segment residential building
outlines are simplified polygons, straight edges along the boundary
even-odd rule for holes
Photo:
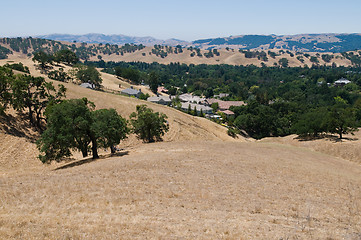
[[[347,84],[351,83],[351,81],[347,79],[343,78],[340,79],[335,81],[334,84],[336,86],[341,86],[341,87]]]
[[[159,104],[166,105],[170,105],[172,101],[172,100],[171,96],[152,96],[147,99],[147,101]]]
[[[179,98],[181,102],[187,102],[196,103],[198,104],[203,103],[205,102],[205,98],[202,98],[198,96],[194,96],[191,94],[186,93],[184,94],[179,95]]]
[[[132,85],[131,87],[121,91],[122,94],[129,96],[133,96],[137,98],[139,98],[139,97],[141,94],[142,93],[141,90],[134,89]]]
[[[181,104],[181,108],[183,111],[187,111],[189,108],[189,106],[192,111],[195,109],[196,109],[197,113],[200,113],[201,109],[203,114],[212,114],[213,110],[212,108],[204,105],[192,103],[186,102],[182,102]]]
[[[214,103],[218,103],[218,109],[222,111],[227,110],[232,106],[242,106],[247,104],[242,101],[225,101],[213,98],[206,100],[209,106],[210,106]]]

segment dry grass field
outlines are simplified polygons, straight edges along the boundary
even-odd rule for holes
[[[293,136],[265,139],[258,141],[243,138],[233,139],[226,134],[226,128],[204,119],[185,114],[170,108],[123,96],[85,89],[73,84],[66,84],[68,98],[88,97],[99,108],[115,108],[124,118],[134,111],[137,104],[147,104],[156,111],[163,112],[169,116],[170,131],[161,143],[143,144],[132,135],[120,145],[123,150],[114,156],[103,150],[99,160],[83,159],[77,154],[67,162],[44,165],[35,157],[39,154],[33,141],[38,137],[25,122],[18,123],[16,113],[10,112],[8,118],[0,118],[0,239],[331,239],[361,239],[361,132],[341,142],[331,138],[308,141],[301,141]],[[117,86],[117,79],[107,76],[104,80],[104,84]],[[28,65],[33,75],[42,75],[25,59],[24,64]]]
[[[268,66],[274,66],[282,58],[287,58],[289,62],[289,66],[294,67],[308,65],[310,68],[313,64],[309,58],[304,57],[304,63],[300,62],[297,58],[297,55],[293,57],[286,53],[280,53],[279,50],[271,50],[280,54],[274,58],[268,57],[268,61],[264,62],[256,58],[246,58],[244,54],[235,49],[226,50],[225,48],[218,50],[221,56],[215,56],[211,58],[201,57],[193,56],[195,57],[190,57],[191,51],[183,48],[183,53],[171,54],[164,58],[158,57],[154,54],[150,54],[152,47],[147,47],[141,50],[131,53],[127,53],[123,56],[114,54],[110,55],[102,55],[102,59],[105,61],[115,61],[136,62],[138,61],[150,63],[156,62],[164,64],[168,64],[172,62],[176,62],[188,64],[219,64],[242,65],[250,65],[261,66],[262,62]],[[325,62],[319,57],[320,65],[326,64],[331,66],[333,62],[337,64],[337,66],[348,66],[352,63],[347,59],[343,58],[340,53],[327,53],[332,54],[336,57],[329,63]],[[95,56],[91,58],[91,60],[98,61],[97,57]],[[312,56],[316,56],[317,53],[308,53]],[[209,51],[201,50],[202,54]]]

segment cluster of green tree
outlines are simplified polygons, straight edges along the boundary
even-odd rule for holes
[[[104,65],[106,71],[117,67],[137,69],[141,74],[147,74],[151,71],[156,71],[159,75],[160,85],[164,85],[169,89],[178,89],[174,93],[184,93],[189,92],[211,98],[214,94],[225,93],[230,93],[226,100],[242,100],[248,102],[248,107],[243,107],[235,116],[241,115],[239,122],[253,124],[255,126],[238,124],[237,126],[247,130],[251,136],[258,138],[269,136],[281,136],[292,133],[298,133],[302,135],[296,124],[312,110],[327,109],[327,113],[322,116],[332,116],[332,112],[337,104],[335,100],[338,96],[347,102],[345,109],[353,109],[345,112],[352,112],[357,126],[361,123],[361,115],[357,103],[360,99],[361,81],[360,68],[321,66],[289,68],[271,67],[216,65],[189,65],[174,63],[168,65],[141,63],[109,62]],[[353,82],[343,87],[336,87],[331,84],[343,76]],[[324,132],[333,132],[328,120]],[[252,130],[254,128],[261,128],[262,129]]]
[[[101,75],[100,74],[97,69],[93,66],[91,66],[80,64],[78,64],[74,66],[75,73],[75,77],[82,83],[89,83],[93,85],[96,89],[99,89],[101,85],[102,81]]]
[[[288,67],[288,64],[289,62],[287,58],[281,58],[281,60],[280,58],[278,62],[281,67]]]
[[[50,40],[41,39],[29,37],[30,38],[23,38],[19,37],[17,38],[4,38],[0,39],[0,43],[4,44],[9,45],[10,49],[11,49],[16,52],[21,52],[25,54],[29,54],[29,50],[32,51],[48,51],[54,47],[54,51],[59,50],[59,45],[60,43]]]
[[[6,58],[7,55],[12,53],[11,50],[16,52],[20,52],[31,55],[35,52],[44,52],[48,54],[52,54],[60,51],[61,50],[70,50],[75,53],[78,58],[85,60],[89,59],[91,56],[95,56],[99,54],[109,54],[124,55],[124,53],[129,53],[144,49],[145,47],[144,45],[126,44],[122,46],[107,44],[99,44],[97,45],[93,44],[81,43],[80,46],[74,43],[70,45],[66,44],[56,41],[29,37],[30,38],[1,38],[0,43],[9,46],[7,47],[0,47],[0,59]]]
[[[21,63],[16,63],[10,64],[8,63],[3,66],[14,70],[15,70],[30,74],[29,68],[26,66],[25,66]]]
[[[154,45],[154,47],[151,51],[151,53],[157,56],[158,57],[164,58],[168,56],[168,46],[165,52],[164,50],[165,46],[159,45]]]
[[[77,57],[75,53],[70,50],[66,49],[53,53],[55,54],[49,54],[43,51],[39,51],[34,53],[32,60],[38,62],[40,66],[43,70],[47,68],[49,64],[53,64],[53,62],[58,63],[63,63],[68,65],[71,66],[79,62],[79,58]]]
[[[58,81],[67,82],[72,79],[61,67],[59,70],[47,71],[55,63],[63,63],[74,67],[73,74],[72,72],[73,77],[77,78],[81,83],[88,83],[92,84],[96,88],[100,88],[102,81],[100,74],[93,66],[89,66],[85,65],[79,63],[79,59],[73,51],[65,49],[57,52],[53,54],[48,54],[42,51],[34,53],[33,61],[38,62],[41,69],[47,73],[49,78]]]
[[[20,112],[27,111],[28,118],[31,124],[36,127],[41,131],[44,129],[44,111],[48,104],[53,104],[59,102],[61,98],[65,96],[65,87],[59,84],[56,90],[52,83],[46,81],[41,77],[34,77],[30,75],[26,75],[22,74],[14,75],[11,69],[6,67],[0,67],[0,111],[3,113],[5,109],[9,106]]]
[[[187,48],[187,50],[191,51],[190,56],[193,57],[196,55],[199,57],[203,57],[202,52],[201,54],[201,49],[199,48],[190,46],[190,47]]]
[[[350,60],[353,65],[359,67],[361,67],[361,51],[357,52],[359,53],[349,52],[348,53],[346,52],[342,53],[342,56]]]
[[[56,70],[50,71],[48,73],[48,77],[51,79],[58,81],[65,82],[69,82],[71,79],[71,77],[65,72],[63,68],[58,69],[60,70]]]
[[[332,133],[338,134],[341,139],[343,134],[352,133],[360,126],[361,120],[360,116],[361,110],[360,108],[361,98],[354,105],[348,104],[345,100],[338,96],[333,99],[332,105],[326,106],[321,106],[313,105],[303,106],[299,105],[295,102],[278,101],[271,104],[261,104],[256,101],[250,102],[247,106],[239,107],[233,107],[232,110],[236,113],[233,125],[238,129],[243,129],[251,136],[257,139],[270,136],[283,136],[294,133],[302,137],[317,137],[321,134]]]
[[[323,61],[328,63],[335,57],[333,55],[327,54],[322,54],[321,57]]]
[[[208,52],[204,53],[203,55],[207,58],[211,58],[215,56],[220,56],[220,51],[219,53],[217,49],[209,49]]]
[[[58,161],[65,157],[71,156],[71,150],[80,150],[85,158],[91,151],[94,159],[99,158],[98,153],[98,148],[110,148],[113,154],[116,150],[115,146],[119,144],[121,140],[125,139],[131,130],[137,137],[145,142],[161,141],[164,134],[169,130],[169,126],[166,120],[167,116],[158,112],[154,113],[152,109],[146,107],[146,105],[140,105],[136,107],[136,111],[130,115],[131,127],[128,126],[128,121],[121,116],[113,109],[104,109],[94,110],[95,105],[85,98],[81,99],[74,99],[62,101],[61,103],[50,105],[46,110],[47,128],[43,133],[37,143],[39,150],[43,153],[39,157],[43,163],[48,163],[54,160]]]
[[[117,77],[121,77],[127,79],[128,79],[132,82],[136,84],[139,84],[141,79],[140,78],[141,76],[140,71],[132,68],[125,68],[118,66],[119,67],[114,67],[114,73]]]
[[[258,58],[258,60],[261,60],[267,62],[268,60],[267,53],[263,51],[259,52],[261,51],[249,51],[248,49],[248,51],[240,49],[239,52],[244,53],[246,58]]]
[[[275,57],[279,55],[280,54],[278,54],[275,52],[269,50],[268,53],[268,54],[271,58],[275,59]]]
[[[195,92],[199,95],[209,96],[209,94],[218,94],[224,92],[230,94],[230,99],[239,100],[246,100],[253,94],[248,91],[254,85],[259,85],[262,89],[266,89],[270,98],[282,97],[288,93],[282,92],[281,97],[277,91],[279,87],[289,86],[290,82],[299,83],[307,82],[310,86],[317,87],[317,82],[322,81],[326,83],[332,83],[342,77],[349,79],[358,86],[361,86],[361,76],[357,74],[347,73],[351,71],[360,72],[359,68],[338,67],[316,66],[303,68],[299,67],[295,68],[264,67],[248,66],[214,65],[200,65],[173,63],[166,65],[157,63],[129,62],[131,63],[123,62],[86,62],[86,64],[91,64],[98,67],[103,67],[106,72],[114,74],[114,67],[129,68],[140,71],[141,79],[154,70],[159,74],[159,85],[163,85],[167,88],[176,87],[182,92]],[[287,90],[292,91],[292,87]]]
[[[206,39],[194,41],[193,44],[198,44],[219,45],[244,45],[248,46],[244,49],[249,49],[256,48],[262,45],[270,43],[274,38],[273,36],[250,35],[249,35],[248,35],[240,37],[224,38]]]
[[[8,54],[12,54],[12,50],[11,52],[9,49],[2,46],[0,46],[0,59],[6,59],[8,58]]]

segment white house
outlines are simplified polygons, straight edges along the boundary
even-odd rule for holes
[[[130,96],[135,96],[133,97],[139,98],[139,97],[141,94],[142,93],[141,90],[138,90],[134,89],[132,86],[129,88],[121,91],[122,94]]]
[[[351,81],[347,79],[343,78],[340,79],[335,81],[334,84],[336,86],[343,86],[347,84],[351,83]]]
[[[202,98],[198,96],[194,96],[191,94],[186,93],[184,94],[179,95],[179,97],[180,101],[185,102],[197,103],[197,104],[201,103],[205,101],[205,98]]]
[[[172,101],[171,96],[152,96],[147,99],[147,101],[159,104],[166,105],[170,105]]]
[[[184,111],[186,111],[190,108],[193,112],[194,108],[195,108],[198,114],[202,109],[202,113],[207,114],[212,114],[213,110],[212,108],[204,105],[198,104],[187,102],[182,102],[181,105],[181,109]]]

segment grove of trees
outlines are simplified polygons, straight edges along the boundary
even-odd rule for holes
[[[46,82],[44,78],[40,77],[34,77],[25,73],[14,75],[10,65],[6,67],[0,67],[0,114],[6,114],[6,109],[10,107],[21,113],[26,112],[31,125],[41,133],[37,145],[41,153],[38,158],[44,163],[48,163],[54,160],[59,161],[71,155],[73,150],[81,151],[85,158],[91,151],[93,158],[98,158],[98,148],[110,148],[112,154],[116,152],[115,146],[128,136],[131,130],[141,139],[145,142],[161,141],[163,136],[169,129],[168,123],[164,120],[168,117],[161,113],[155,112],[144,105],[137,107],[137,113],[133,113],[131,117],[132,126],[129,125],[128,121],[121,116],[113,109],[101,109],[95,110],[95,105],[85,98],[77,99],[64,100],[66,89],[62,84],[55,88],[52,82]],[[141,133],[141,129],[146,130],[146,134]]]

